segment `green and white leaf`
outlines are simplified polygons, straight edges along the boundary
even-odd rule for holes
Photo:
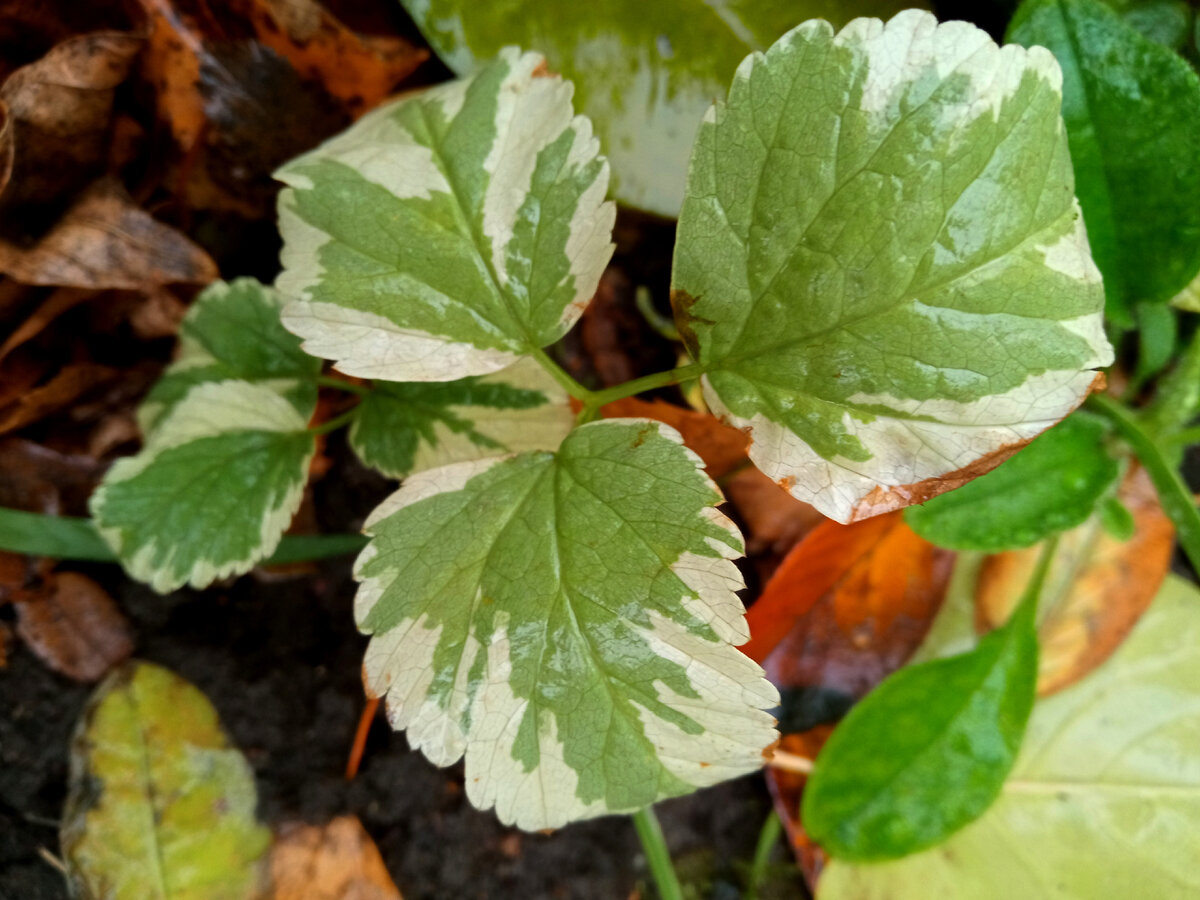
[[[279,195],[280,226],[284,242],[278,288],[295,300],[284,310],[283,325],[304,339],[308,353],[335,360],[338,369],[351,375],[395,381],[445,381],[494,372],[559,339],[583,312],[611,255],[615,205],[604,200],[610,172],[588,120],[571,112],[572,84],[545,72],[542,57],[508,48],[471,78],[441,85],[376,109],[342,134],[283,167],[275,176],[290,186]]]
[[[89,502],[97,528],[130,575],[164,594],[186,584],[200,588],[217,579],[246,572],[275,549],[301,501],[316,441],[295,407],[270,387],[239,380],[205,383],[194,387],[157,427],[139,454],[117,461]]]
[[[555,450],[573,426],[574,418],[566,392],[534,359],[526,358],[498,373],[439,383],[406,383],[377,382],[361,403],[349,434],[350,444],[363,462],[394,478],[448,464],[530,450]]]
[[[994,806],[984,816],[940,846],[901,860],[880,864],[856,864],[834,859],[825,869],[818,885],[817,900],[927,900],[932,897],[952,897],[958,900],[1110,900],[1117,897],[1189,900],[1200,895],[1200,870],[1195,866],[1200,812],[1200,591],[1179,577],[1169,576],[1160,595],[1116,654],[1079,684],[1036,703],[1019,760]]]
[[[311,416],[317,400],[316,376],[320,373],[321,362],[302,351],[299,340],[284,329],[279,319],[284,300],[273,290],[252,278],[242,278],[229,282],[214,282],[195,299],[181,323],[176,358],[151,390],[138,410],[138,423],[146,436],[195,385],[238,378],[268,386],[287,398],[306,421]]]
[[[1166,302],[1187,286],[1200,269],[1200,168],[1194,164],[1200,152],[1200,77],[1179,55],[1144,36],[1098,0],[1028,0],[1015,12],[1007,38],[1021,44],[1049,47],[1063,69],[1063,107],[1078,192],[1096,262],[1103,273],[1110,319],[1127,328],[1134,324],[1133,309],[1138,301]]]
[[[924,539],[950,549],[994,552],[1031,546],[1048,537],[1080,525],[1090,517],[1120,474],[1121,466],[1104,445],[1109,429],[1103,420],[1079,411],[1047,431],[999,467],[956,490],[936,497],[924,505],[911,507],[905,512],[906,522]]]
[[[1061,74],[1052,56],[1041,48],[997,47],[985,33],[961,21],[938,24],[931,14],[908,10],[889,22],[858,18],[836,35],[825,22],[807,22],[740,66],[728,98],[706,115],[693,154],[675,253],[674,287],[677,321],[705,374],[705,393],[711,408],[752,433],[751,459],[825,514],[845,522],[909,505],[970,480],[1076,408],[1112,354],[1102,328],[1103,290],[1072,193],[1072,171],[1059,109]]]
[[[739,62],[751,51],[766,49],[778,36],[806,19],[823,18],[842,25],[856,15],[885,15],[926,3],[897,0],[728,0],[717,3],[689,0],[607,0],[603,3],[563,3],[558,0],[510,0],[504,3],[480,3],[469,0],[401,0],[436,52],[457,74],[467,75],[510,43],[544,53],[549,66],[577,84],[577,107],[593,121],[613,166],[613,194],[624,203],[666,216],[677,216],[683,196],[687,161],[698,124],[715,96],[723,93]]]
[[[500,820],[527,829],[553,828],[580,818],[625,812],[760,768],[763,749],[776,738],[770,709],[779,698],[759,667],[732,646],[749,638],[737,592],[744,584],[732,560],[742,553],[742,541],[732,523],[713,508],[721,496],[673,429],[643,420],[607,420],[574,429],[556,453],[533,453],[456,464],[413,476],[369,518],[365,531],[374,538],[355,566],[361,583],[355,607],[360,629],[372,635],[364,666],[367,688],[385,699],[391,723],[434,763],[447,766],[465,755],[467,795],[478,808],[495,807]]]
[[[200,691],[168,670],[137,661],[112,674],[98,689],[83,712],[72,747],[69,785],[61,832],[62,852],[74,896],[102,900],[258,900],[265,885],[265,855],[272,839],[269,830],[257,824],[255,781],[249,764],[222,732],[215,709]]]

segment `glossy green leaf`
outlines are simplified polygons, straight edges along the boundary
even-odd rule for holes
[[[216,282],[196,297],[180,326],[176,359],[152,388],[138,410],[138,421],[144,434],[148,434],[194,386],[210,382],[237,379],[264,384],[287,398],[306,421],[312,415],[317,397],[316,377],[320,371],[320,361],[303,352],[298,339],[284,329],[279,319],[283,301],[276,292],[251,278],[241,278],[229,283]]]
[[[62,849],[74,895],[89,900],[258,900],[263,884],[265,853],[270,844],[270,832],[255,820],[256,795],[253,774],[247,762],[222,732],[215,709],[198,689],[165,669],[146,663],[132,663],[113,674],[100,686],[85,709],[72,750],[69,790],[62,826]]]
[[[117,461],[89,502],[96,527],[132,577],[147,582],[158,592],[168,592],[186,584],[200,588],[219,578],[242,573],[272,554],[301,500],[316,442],[296,408],[268,386],[241,381],[205,383],[193,388],[151,435],[140,454]]]
[[[1080,525],[1088,518],[1121,472],[1118,461],[1107,451],[1104,441],[1109,431],[1102,419],[1078,412],[1044,433],[999,467],[964,486],[906,511],[906,521],[918,534],[937,545],[953,549],[995,552],[1031,546],[1051,535]]]
[[[1200,590],[1173,575],[1117,654],[1076,686],[1037,702],[1021,754],[996,803],[985,815],[940,846],[901,860],[880,864],[857,864],[835,859],[825,868],[818,885],[817,900],[928,900],[937,896],[965,900],[1112,900],[1118,898],[1189,900],[1200,895],[1200,870],[1195,866],[1200,819]]]
[[[742,541],[732,523],[713,508],[721,496],[674,430],[646,420],[606,420],[574,429],[558,451],[455,464],[413,476],[369,518],[365,530],[374,538],[355,566],[361,585],[354,605],[360,629],[372,635],[363,667],[368,691],[385,697],[390,722],[433,762],[446,766],[465,756],[467,795],[478,808],[495,807],[500,820],[528,829],[556,827],[575,819],[631,810],[760,768],[763,749],[776,738],[773,717],[762,711],[777,704],[778,696],[757,665],[734,649],[749,637],[737,591],[743,584],[733,559],[742,553]]]
[[[1093,252],[1104,277],[1109,317],[1123,326],[1133,326],[1133,305],[1139,301],[1165,302],[1184,288],[1200,270],[1200,169],[1194,162],[1200,155],[1200,77],[1176,54],[1142,35],[1097,0],[1027,0],[1013,17],[1008,39],[1026,45],[1042,45],[1053,51],[1063,68],[1063,114],[1067,127],[1078,192]]]
[[[496,374],[439,383],[406,383],[376,382],[371,392],[363,399],[348,437],[354,450],[365,463],[395,478],[447,464],[496,456],[523,450],[555,450],[575,422],[565,390],[535,361],[527,358]]]
[[[339,136],[283,167],[276,175],[289,186],[279,199],[280,227],[284,241],[279,288],[292,299],[282,320],[311,354],[336,360],[337,367],[348,374],[394,381],[445,381],[495,372],[559,339],[583,312],[612,253],[613,203],[605,201],[609,170],[587,118],[572,115],[572,84],[545,72],[542,57],[508,48],[474,76],[410,95],[373,111]]]
[[[962,654],[907,667],[893,674],[848,713],[823,748],[803,793],[802,820],[807,833],[834,857],[857,860],[880,860],[900,857],[937,844],[981,815],[995,799],[1016,758],[1034,700],[1038,667],[1038,649],[1035,621],[1037,601],[1045,575],[1047,555],[1009,623],[982,638],[974,649]]]
[[[667,216],[677,216],[683,195],[687,159],[699,123],[714,97],[723,92],[739,62],[751,51],[764,49],[783,33],[806,19],[823,18],[841,26],[857,15],[887,15],[904,8],[927,4],[894,0],[736,0],[712,3],[689,0],[609,0],[603,3],[563,3],[556,0],[513,0],[503,3],[474,3],[467,0],[401,0],[437,53],[459,74],[466,74],[511,43],[544,53],[550,67],[576,83],[578,107],[592,119],[613,164],[613,193],[625,203]]]
[[[887,22],[859,19],[837,34],[823,22],[808,22],[739,66],[729,97],[706,116],[694,150],[676,247],[673,284],[677,323],[706,374],[705,395],[713,409],[752,433],[751,458],[760,469],[842,523],[909,505],[960,485],[994,466],[998,452],[1029,440],[1077,407],[1112,354],[1101,325],[1102,289],[1073,196],[1070,161],[1059,113],[1060,70],[1046,50],[996,46],[985,33],[961,21],[938,25],[929,13],[908,11]]]
[[[1107,5],[1116,11],[1127,24],[1149,39],[1178,52],[1185,52],[1192,43],[1195,14],[1187,0],[1103,0]]]

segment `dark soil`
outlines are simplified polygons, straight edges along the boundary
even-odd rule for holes
[[[306,573],[252,575],[209,591],[181,591],[164,598],[123,578],[115,566],[96,565],[85,569],[109,588],[135,626],[138,657],[160,663],[196,684],[213,701],[232,740],[245,752],[257,775],[261,819],[273,825],[296,819],[320,824],[341,813],[356,813],[376,841],[392,875],[407,900],[442,898],[559,898],[609,900],[651,896],[639,845],[629,819],[611,818],[571,826],[551,835],[527,834],[501,826],[492,813],[474,810],[464,796],[461,769],[438,770],[377,719],[358,778],[348,783],[342,775],[363,703],[360,670],[365,641],[353,627],[350,560],[339,560]],[[90,690],[54,674],[18,644],[0,675],[0,900],[58,900],[67,896],[64,880],[42,854],[57,852],[57,821],[64,801],[69,737]],[[751,777],[660,806],[660,818],[682,868],[699,872],[697,897],[736,898],[769,803],[761,778]],[[345,529],[388,489],[387,482],[350,465],[338,446],[334,473],[316,489],[317,513],[330,530]],[[781,845],[776,852],[788,888],[777,896],[804,897],[798,874],[790,874]]]

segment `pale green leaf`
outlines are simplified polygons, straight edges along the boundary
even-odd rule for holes
[[[906,521],[920,536],[940,546],[958,550],[1000,551],[1031,546],[1054,534],[1073,528],[1087,520],[1120,473],[1120,465],[1104,445],[1110,429],[1103,420],[1079,411],[1041,435],[1001,466],[964,486],[905,512]]]
[[[1133,326],[1133,306],[1139,301],[1165,302],[1187,286],[1200,268],[1200,168],[1194,162],[1200,154],[1200,79],[1190,65],[1176,54],[1139,33],[1098,0],[1026,0],[1013,17],[1007,38],[1024,45],[1038,44],[1051,49],[1063,67],[1063,115],[1066,122],[1079,197],[1097,264],[1103,272],[1110,318],[1127,328]]]
[[[89,502],[96,527],[132,577],[147,582],[158,592],[168,592],[186,584],[200,588],[219,578],[243,573],[273,552],[299,505],[316,442],[296,408],[268,386],[241,381],[221,381],[195,386],[151,435],[140,453],[117,461]]]
[[[1173,306],[1187,312],[1200,313],[1200,275],[1198,275],[1173,298],[1171,302]]]
[[[527,357],[499,373],[440,383],[406,383],[376,382],[371,392],[363,399],[349,434],[350,445],[365,463],[395,478],[443,465],[528,450],[555,450],[575,422],[565,390],[535,361]]]
[[[83,713],[72,749],[70,782],[62,826],[62,849],[74,895],[89,900],[257,900],[263,887],[265,852],[270,844],[270,832],[257,823],[254,777],[248,763],[222,732],[215,709],[198,689],[165,669],[146,663],[132,663],[112,675],[99,687]]]
[[[144,434],[148,434],[194,386],[207,382],[240,379],[264,384],[283,394],[306,420],[312,415],[317,397],[316,377],[320,371],[320,361],[304,353],[297,338],[283,328],[279,318],[283,303],[278,294],[252,278],[241,278],[229,283],[217,282],[207,288],[194,300],[181,324],[176,358],[148,394],[138,410],[138,422]]]
[[[501,820],[528,829],[556,827],[575,819],[631,810],[760,768],[762,750],[774,740],[773,718],[763,711],[779,701],[760,668],[732,646],[749,638],[737,592],[743,581],[731,560],[742,553],[742,540],[730,522],[712,507],[722,498],[676,432],[655,422],[610,419],[573,430],[556,454],[536,453],[456,464],[413,476],[370,517],[365,529],[374,538],[357,563],[356,615],[361,629],[373,635],[363,667],[369,692],[385,696],[390,722],[433,762],[447,766],[465,755],[467,796],[480,808],[495,807]]]
[[[544,53],[551,68],[577,83],[577,105],[595,124],[613,166],[613,193],[622,202],[667,216],[677,216],[683,195],[687,158],[699,123],[713,99],[724,91],[739,62],[751,51],[766,49],[778,36],[806,19],[823,18],[840,25],[856,15],[888,15],[903,8],[928,4],[893,0],[724,0],[718,4],[693,0],[607,0],[603,3],[564,3],[557,0],[513,0],[503,3],[479,3],[468,0],[401,0],[433,47],[456,73],[467,74],[511,43]]]
[[[940,846],[901,860],[880,864],[855,864],[834,859],[825,869],[818,886],[818,900],[928,900],[935,897],[975,900],[1107,900],[1114,898],[1186,900],[1200,896],[1200,870],[1196,866],[1200,804],[1200,590],[1172,575],[1144,617],[1114,656],[1079,684],[1036,703],[1019,759],[997,802],[984,816]]]
[[[1072,171],[1059,109],[1060,71],[1043,48],[998,47],[981,31],[961,21],[938,25],[930,14],[909,10],[886,23],[859,18],[837,34],[824,22],[807,22],[740,66],[728,97],[705,117],[693,154],[675,254],[674,293],[678,325],[705,374],[705,394],[711,408],[752,433],[751,458],[761,469],[827,515],[845,522],[909,505],[965,483],[1071,411],[1087,394],[1099,367],[1113,358],[1100,321],[1104,294],[1072,192]]]
[[[613,203],[605,201],[609,170],[587,118],[572,115],[572,84],[545,72],[541,57],[509,48],[471,78],[440,85],[375,110],[339,136],[283,167],[276,176],[290,186],[279,195],[280,226],[284,241],[279,288],[292,299],[282,320],[313,355],[332,359],[347,374],[396,381],[445,381],[494,372],[559,339],[583,312],[612,253]]]

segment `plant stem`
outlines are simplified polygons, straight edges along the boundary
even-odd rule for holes
[[[661,900],[683,900],[682,889],[674,869],[661,827],[651,807],[647,807],[633,814],[633,822],[644,851]]]
[[[1200,427],[1195,427],[1178,431],[1164,437],[1160,442],[1164,445],[1173,447],[1184,446],[1197,443],[1200,443]]]
[[[759,890],[766,878],[766,871],[768,867],[771,853],[778,841],[783,831],[783,822],[773,808],[763,823],[756,846],[748,878],[747,891],[747,900],[757,900]]]
[[[570,396],[587,404],[590,400],[592,392],[578,382],[560,366],[542,349],[532,351],[531,355],[555,380]]]
[[[1120,403],[1104,395],[1094,395],[1086,401],[1089,409],[1106,417],[1131,447],[1154,484],[1164,511],[1175,525],[1180,543],[1194,569],[1200,573],[1200,513],[1191,492],[1178,471],[1168,463],[1161,450],[1144,428],[1136,415]]]
[[[698,362],[649,375],[592,393],[586,402],[590,405],[602,406],[608,403],[658,388],[677,384],[697,378],[706,371],[706,367]]]
[[[371,392],[370,388],[348,382],[335,377],[322,375],[317,377],[316,381],[319,386],[339,390],[357,395],[361,397],[365,397]]]
[[[358,413],[359,407],[357,403],[355,406],[335,417],[315,427],[308,429],[311,434],[316,435],[324,435],[343,427],[353,421]]]

